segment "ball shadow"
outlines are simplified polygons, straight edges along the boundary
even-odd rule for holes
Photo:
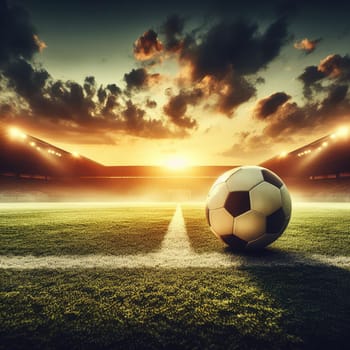
[[[283,311],[279,326],[294,339],[298,339],[298,349],[327,349],[331,348],[346,349],[350,341],[350,325],[348,321],[348,315],[350,315],[350,273],[349,269],[328,264],[301,253],[293,253],[269,247],[259,251],[238,251],[231,248],[224,248],[225,253],[239,259],[244,262],[239,268],[245,271],[264,294],[268,295],[277,307]]]

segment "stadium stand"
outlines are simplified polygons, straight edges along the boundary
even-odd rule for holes
[[[24,133],[18,129],[14,128],[6,129],[2,128],[0,131],[0,141],[1,145],[0,160],[0,174],[4,176],[15,176],[21,178],[39,178],[47,179],[52,177],[79,176],[86,174],[91,174],[98,175],[102,166],[95,162],[82,156],[68,152],[44,141]]]
[[[313,142],[291,152],[281,154],[261,163],[260,165],[270,169],[282,177],[290,189],[300,197],[317,200],[350,200],[350,136],[347,128],[341,128],[336,132],[325,136]]]
[[[211,185],[220,174],[237,165],[188,167],[176,171],[158,166],[105,166],[78,154],[68,152],[38,138],[28,135],[17,129],[0,127],[0,201],[63,200],[204,200]],[[284,180],[294,196],[301,199],[340,201],[350,201],[350,138],[346,129],[342,129],[335,133],[328,135],[300,148],[274,157],[259,164],[277,173]]]

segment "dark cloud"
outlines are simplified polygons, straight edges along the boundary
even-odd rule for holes
[[[163,46],[161,42],[159,41],[158,36],[158,34],[153,30],[151,29],[147,31],[139,38],[138,38],[134,44],[134,55],[137,60],[142,60],[140,61],[148,60],[152,58],[163,50]]]
[[[93,76],[89,76],[85,78],[84,85],[84,90],[88,96],[93,96],[96,92],[96,82],[94,77]]]
[[[123,110],[122,114],[126,121],[127,125],[129,129],[140,129],[142,126],[144,120],[145,112],[143,109],[139,108],[134,104],[133,104],[131,100],[128,100],[126,104],[126,108],[127,109]]]
[[[349,117],[350,113],[350,100],[348,96],[348,86],[344,85],[334,85],[328,89],[328,93],[322,101],[316,102],[309,102],[301,106],[294,102],[288,102],[290,99],[282,104],[267,118],[263,119],[265,126],[262,131],[243,132],[235,135],[235,143],[228,149],[221,154],[225,156],[241,158],[242,155],[251,156],[256,156],[261,154],[261,159],[266,158],[266,153],[271,151],[276,155],[276,145],[290,142],[294,142],[302,137],[306,137],[312,134],[322,133],[326,134],[338,127],[344,123],[348,124],[350,121]],[[288,96],[287,94],[284,99]]]
[[[76,135],[79,130],[86,143],[89,133],[95,142],[97,133],[101,135],[100,143],[110,142],[110,138],[105,139],[103,135],[107,132],[116,134],[126,132],[131,135],[153,138],[178,137],[184,137],[188,134],[184,130],[188,127],[175,119],[170,119],[170,123],[157,119],[149,118],[145,110],[128,99],[124,104],[124,98],[118,99],[122,92],[116,84],[110,84],[105,87],[101,85],[97,90],[94,76],[88,76],[81,85],[73,81],[54,80],[45,69],[36,67],[23,59],[18,59],[7,65],[7,69],[3,71],[4,78],[8,88],[8,93],[12,92],[21,102],[21,111],[11,108],[11,110],[6,109],[5,103],[1,103],[2,118],[6,118],[10,115],[22,124],[29,124],[39,129],[56,130],[63,139],[75,135],[71,142],[80,142]],[[149,100],[148,106],[154,107],[154,101]]]
[[[178,95],[171,96],[167,104],[163,108],[165,114],[169,117],[172,122],[178,126],[190,129],[197,127],[197,123],[195,119],[186,116],[187,108],[188,105],[196,105],[203,97],[203,92],[199,89],[195,89],[191,91],[180,91]]]
[[[349,86],[350,80],[349,73],[350,61],[348,56],[330,55],[320,62],[319,66],[312,66],[306,67],[303,73],[299,78],[304,84],[304,93],[308,98],[306,102],[302,105],[295,102],[291,101],[291,97],[284,92],[279,92],[272,95],[259,101],[256,106],[253,115],[256,118],[261,120],[265,125],[262,132],[254,132],[246,135],[246,139],[240,138],[244,145],[239,145],[242,152],[253,146],[252,141],[267,149],[269,148],[269,143],[273,144],[291,142],[298,138],[310,135],[310,133],[328,133],[343,124],[349,124],[350,106]],[[227,151],[227,155],[233,153],[233,148]],[[313,92],[319,92],[315,97]],[[234,146],[235,150],[239,146]],[[263,139],[263,143],[259,142]]]
[[[281,48],[288,40],[286,19],[282,18],[272,23],[264,32],[259,29],[258,25],[244,20],[240,20],[230,23],[222,22],[214,26],[199,37],[195,34],[184,36],[179,54],[180,63],[189,67],[188,77],[192,84],[207,84],[209,93],[217,96],[215,109],[231,118],[235,111],[242,103],[246,102],[255,95],[256,88],[248,77],[256,74],[267,66],[279,53]],[[260,78],[255,77],[255,82]]]
[[[105,101],[107,97],[107,93],[105,89],[104,89],[102,85],[101,85],[97,92],[97,95],[99,103],[103,104]]]
[[[311,102],[301,106],[294,102],[288,102],[276,110],[276,111],[270,118],[266,119],[266,126],[263,131],[264,135],[272,140],[284,142],[287,138],[292,138],[296,135],[307,135],[312,131],[314,132],[318,130],[326,133],[331,129],[337,127],[340,123],[349,122],[350,106],[350,101],[347,95],[348,90],[348,86],[339,86],[333,85],[329,90],[329,92],[323,100],[318,102]]]
[[[161,120],[149,118],[141,107],[136,105],[130,100],[124,101],[129,90],[148,88],[160,80],[160,74],[150,74],[143,68],[133,70],[124,76],[128,91],[124,92],[115,84],[97,87],[96,79],[92,76],[87,76],[82,85],[73,81],[54,80],[44,68],[34,65],[31,61],[33,55],[43,49],[45,45],[39,38],[30,22],[28,14],[21,7],[8,7],[6,2],[0,0],[0,67],[1,87],[6,89],[8,95],[7,99],[11,104],[2,99],[0,104],[1,118],[17,120],[21,125],[34,126],[38,129],[56,130],[64,139],[65,135],[74,135],[72,142],[80,142],[76,132],[81,132],[86,143],[89,134],[96,141],[96,134],[127,132],[132,135],[155,138],[166,137],[186,137],[186,132],[181,129],[179,123],[168,123]],[[148,32],[144,39],[148,40],[156,37],[156,33]],[[156,107],[156,102],[149,100],[146,105],[150,108]],[[104,142],[105,138],[101,137],[100,143]]]
[[[37,35],[36,31],[33,25],[31,24],[28,12],[23,7],[13,4],[10,6],[6,0],[0,0],[0,67],[14,59],[22,58],[27,59],[31,59],[35,53],[39,52],[41,42]]]
[[[161,78],[160,74],[155,73],[153,74],[149,74],[147,70],[144,68],[140,68],[136,69],[132,69],[129,73],[124,74],[124,81],[126,82],[127,86],[127,90],[139,90],[146,89],[153,85],[158,83],[159,82]]]
[[[258,101],[255,107],[254,112],[254,117],[261,120],[264,120],[275,113],[280,106],[281,106],[291,98],[292,97],[284,92],[278,92],[273,94],[266,98],[264,98]]]
[[[148,98],[146,101],[146,107],[149,108],[156,108],[157,106],[157,102],[154,100],[152,100]]]
[[[33,55],[43,49],[45,45],[38,37],[26,12],[16,7],[8,8],[4,1],[0,0],[0,26],[0,68],[10,92],[16,96],[28,119],[44,125],[56,125],[66,132],[80,130],[94,134],[107,132],[126,133],[143,137],[182,137],[198,126],[197,121],[189,114],[190,106],[198,106],[206,99],[208,106],[230,117],[240,105],[247,101],[256,94],[255,83],[261,82],[258,73],[268,65],[279,53],[281,48],[288,40],[287,26],[285,18],[278,19],[263,30],[255,23],[243,20],[231,22],[221,22],[208,29],[196,28],[189,33],[184,32],[185,20],[176,14],[168,17],[161,27],[162,43],[154,30],[147,30],[134,44],[134,54],[137,59],[145,62],[141,68],[136,68],[124,74],[126,89],[120,89],[116,84],[98,85],[93,75],[87,76],[82,84],[72,81],[55,80],[45,69],[32,63]],[[173,89],[174,93],[169,93],[168,101],[163,107],[164,119],[153,119],[147,113],[148,109],[158,107],[155,100],[143,96],[143,104],[135,103],[134,96],[147,90],[164,78],[159,74],[153,74],[149,65],[152,60],[157,62],[157,57],[168,58],[177,58],[181,69],[187,70],[186,83],[182,86],[179,82]],[[266,102],[263,113],[275,114],[279,109],[279,103],[275,97],[275,101]],[[342,95],[340,90],[334,92],[324,104],[332,104],[336,97]]]
[[[324,91],[328,89],[327,84],[326,86],[322,85],[323,82],[328,83],[331,81],[335,81],[338,83],[346,83],[350,82],[350,58],[348,55],[342,56],[338,54],[332,54],[323,59],[318,66],[310,66],[306,67],[304,71],[298,78],[303,84],[304,96],[308,98],[312,97],[313,92],[320,92]]]
[[[313,88],[314,89],[320,90],[322,86],[318,83],[327,75],[321,71],[319,70],[317,66],[307,66],[304,71],[298,78],[303,84],[303,90],[304,96],[309,99],[312,95]]]
[[[164,37],[164,52],[173,53],[179,60],[180,66],[183,70],[178,81],[179,89],[201,86],[206,90],[208,95],[216,95],[216,102],[213,108],[231,118],[239,106],[255,95],[256,91],[254,84],[264,82],[257,76],[251,79],[247,77],[256,74],[267,66],[279,53],[282,46],[288,41],[287,24],[285,18],[280,18],[267,27],[265,31],[261,31],[258,25],[242,19],[231,22],[220,22],[206,31],[195,29],[190,33],[184,33],[184,19],[177,15],[171,15],[161,26],[161,33]],[[124,75],[128,90],[134,89],[139,90],[147,87],[152,76],[148,74],[145,68],[138,68]],[[181,97],[178,110],[188,108],[186,104]],[[157,38],[157,34],[153,33],[153,43]],[[169,107],[169,114],[173,109]]]
[[[284,142],[296,134],[302,134],[312,126],[316,122],[317,126],[316,115],[312,112],[315,112],[315,105],[308,105],[304,107],[300,107],[295,103],[285,103],[282,107],[277,110],[267,121],[267,126],[263,129],[263,133],[268,140],[277,142],[280,141]],[[309,114],[313,117],[308,118]]]
[[[117,99],[115,95],[111,94],[107,95],[107,96],[104,104],[102,104],[101,115],[106,119],[112,120],[114,119],[118,119],[118,112],[115,110],[120,107],[120,104]]]
[[[165,22],[161,25],[161,32],[165,38],[165,50],[171,52],[175,52],[181,49],[183,38],[182,36],[183,34],[185,20],[175,13],[167,18]]]
[[[122,90],[114,83],[110,84],[107,84],[106,88],[112,95],[116,96],[122,93]]]
[[[329,91],[327,97],[323,100],[322,105],[322,110],[325,111],[329,109],[331,113],[331,109],[340,104],[345,100],[348,92],[348,85],[336,85],[336,84],[329,87]]]
[[[224,114],[229,117],[232,117],[235,110],[243,103],[248,101],[251,97],[255,95],[256,90],[254,86],[247,81],[244,77],[231,74],[220,84],[224,88],[216,90],[216,94],[218,95],[217,104],[217,109],[220,113]]]
[[[220,80],[225,79],[226,74],[232,70],[239,75],[255,74],[264,67],[279,54],[281,48],[286,42],[288,38],[286,21],[282,18],[273,23],[266,29],[264,33],[260,33],[258,26],[256,24],[247,22],[242,20],[229,24],[221,23],[210,29],[202,39],[201,43],[188,48],[183,52],[183,57],[192,63],[194,80],[199,80],[208,75],[213,76]]]
[[[29,100],[40,99],[43,94],[44,89],[47,82],[50,76],[48,72],[44,69],[34,69],[30,63],[23,59],[17,59],[9,63],[3,71],[4,76],[8,79],[10,87],[14,89],[17,94]]]
[[[131,132],[136,135],[139,136],[154,138],[179,137],[185,136],[185,133],[180,130],[176,132],[172,132],[167,128],[161,120],[155,119],[145,119],[146,111],[142,109],[138,106],[134,104],[131,100],[128,100],[126,104],[126,108],[122,111],[122,115],[126,123],[127,131]]]
[[[312,66],[306,67],[303,74],[298,77],[304,83],[304,95],[308,97],[307,101],[301,106],[295,102],[291,101],[291,97],[284,92],[279,92],[272,95],[259,101],[256,106],[253,115],[254,117],[263,121],[265,125],[261,134],[259,133],[253,133],[256,137],[264,136],[267,142],[274,143],[290,141],[297,137],[309,135],[310,132],[317,133],[326,133],[344,123],[348,124],[350,121],[350,97],[348,93],[350,80],[349,70],[350,66],[350,60],[348,56],[330,55],[320,62],[319,66]],[[246,146],[242,146],[243,148],[250,144],[248,140],[242,140]],[[314,92],[318,93],[314,98]]]
[[[307,54],[309,54],[313,52],[321,41],[323,40],[320,38],[312,40],[308,39],[309,38],[305,38],[301,40],[294,43],[294,48],[295,48],[304,52]]]
[[[137,69],[132,69],[129,73],[125,73],[124,75],[124,79],[127,85],[128,90],[129,89],[140,89],[146,86],[147,86],[147,82],[148,74],[145,68],[141,68]]]
[[[95,109],[95,104],[92,99],[91,96],[87,96],[84,92],[83,87],[79,84],[75,82],[66,82],[66,89],[63,100],[61,101],[65,102],[63,106],[69,107],[69,111],[76,120],[83,119],[87,119],[91,118],[92,114],[90,113]]]
[[[319,63],[318,70],[325,74],[327,77],[341,81],[350,81],[350,59],[349,55],[341,56],[338,54],[334,54],[328,56],[323,60]]]
[[[105,102],[107,97],[108,97],[110,101],[112,100],[116,100],[116,98],[117,96],[122,94],[122,90],[115,84],[114,83],[112,84],[107,84],[106,88],[101,85],[97,92],[98,101],[102,104]],[[113,98],[113,99],[111,98],[112,96]]]

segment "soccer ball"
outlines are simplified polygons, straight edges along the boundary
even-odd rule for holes
[[[291,199],[287,187],[279,177],[271,171],[265,168],[257,166],[244,166],[227,171],[215,181],[208,194],[206,205],[206,217],[211,230],[214,234],[231,247],[237,250],[250,249],[254,250],[263,248],[277,239],[285,230],[289,222],[291,215]]]

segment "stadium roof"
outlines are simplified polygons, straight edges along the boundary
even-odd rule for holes
[[[346,174],[350,172],[350,137],[348,129],[343,127],[336,132],[325,136],[290,152],[281,154],[261,163],[261,165],[268,168],[285,177],[302,177],[325,176],[331,175],[338,177]]]
[[[92,173],[96,173],[103,166],[85,157],[64,150],[45,141],[25,133],[19,129],[14,127],[4,127],[3,124],[0,128],[0,142],[1,146],[0,155],[0,174],[32,175],[53,176],[71,176],[83,174],[87,172]]]

